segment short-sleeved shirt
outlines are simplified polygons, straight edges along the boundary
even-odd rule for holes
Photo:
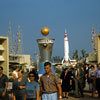
[[[0,78],[0,100],[9,100],[7,92],[6,95],[5,94],[4,98],[2,98],[2,94],[5,88],[7,81],[8,83],[8,78],[4,73]]]
[[[96,70],[95,72],[95,76],[96,78],[100,78],[100,70]]]
[[[93,69],[89,70],[89,75],[91,78],[95,76],[95,70],[91,70]]]
[[[39,84],[36,82],[27,82],[26,86],[26,90],[27,98],[36,98],[36,92],[39,92]]]
[[[8,82],[8,78],[4,73],[1,78],[0,76],[0,88],[5,88],[6,83],[5,85],[5,83]]]
[[[42,77],[41,75],[40,81],[40,85],[43,89],[43,93],[54,93],[58,91],[57,84],[61,84],[60,78],[55,74],[52,72],[49,76],[46,74],[45,73]]]
[[[13,72],[12,74],[15,74],[17,79],[18,77],[18,72],[14,71]]]
[[[26,93],[26,89],[20,89],[19,86],[26,86],[27,81],[28,82],[27,78],[23,77],[22,76],[22,80],[19,82],[18,83],[18,78],[14,80],[13,86],[13,90],[15,94],[15,96],[19,96],[18,97],[25,94]]]

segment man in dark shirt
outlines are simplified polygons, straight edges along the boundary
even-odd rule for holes
[[[4,67],[0,66],[0,100],[9,100],[7,92],[8,82],[8,77],[4,74],[3,73],[3,68]]]
[[[60,100],[62,100],[62,96],[61,85],[60,78],[56,77],[58,76],[54,74],[51,70],[51,63],[50,62],[46,62],[44,65],[44,68],[46,73],[43,75],[42,76],[40,79],[40,88],[42,99],[43,100],[58,100],[58,97],[59,99]],[[59,97],[58,96],[59,94]]]

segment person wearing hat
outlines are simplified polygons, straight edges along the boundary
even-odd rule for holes
[[[0,100],[9,100],[8,94],[7,93],[8,81],[8,77],[4,74],[3,73],[3,68],[4,67],[0,66]]]

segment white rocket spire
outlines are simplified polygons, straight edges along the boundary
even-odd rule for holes
[[[69,62],[69,46],[67,34],[66,28],[65,30],[64,41],[64,55],[63,64],[65,62],[67,65]]]

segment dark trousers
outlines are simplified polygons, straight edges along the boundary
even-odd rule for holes
[[[15,96],[16,100],[24,100],[24,95],[19,96],[17,95]]]
[[[9,97],[7,93],[6,94],[3,98],[0,94],[0,100],[9,100]]]
[[[78,81],[78,86],[80,94],[83,95],[83,84],[79,82]]]
[[[96,88],[98,92],[99,97],[100,95],[100,78],[97,78],[96,81]]]
[[[82,96],[83,94],[83,85],[81,81],[80,83],[80,81],[75,79],[75,93],[76,97],[79,97],[81,93]]]

